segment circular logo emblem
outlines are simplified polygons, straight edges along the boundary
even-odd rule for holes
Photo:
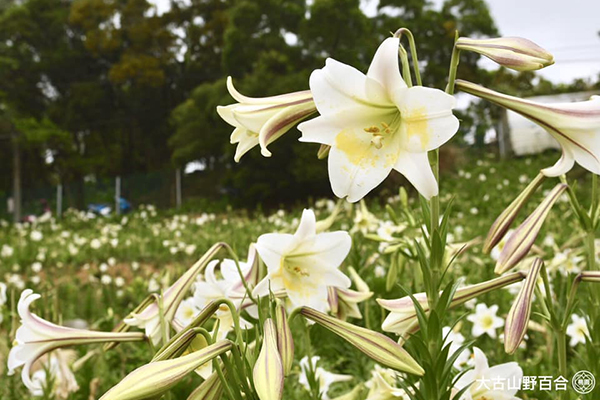
[[[578,372],[573,376],[572,381],[572,385],[574,390],[579,394],[588,394],[592,392],[595,388],[596,382],[594,375],[588,371],[583,370]]]

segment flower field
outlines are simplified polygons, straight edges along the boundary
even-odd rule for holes
[[[259,362],[268,355],[270,325],[264,324],[263,348],[255,341],[272,305],[250,302],[244,285],[257,286],[253,293],[260,299],[287,287],[288,301],[275,301],[289,310],[308,304],[288,316],[295,357],[282,359],[286,377],[283,399],[409,399],[410,391],[410,362],[402,364],[409,377],[402,381],[386,360],[368,356],[350,334],[325,318],[323,312],[374,332],[383,332],[396,342],[401,316],[394,320],[384,299],[396,299],[423,291],[424,283],[418,260],[418,242],[423,245],[428,231],[418,197],[401,192],[387,198],[372,197],[355,204],[325,198],[310,204],[317,224],[301,208],[260,212],[243,211],[179,213],[142,205],[126,216],[106,218],[71,210],[60,221],[47,214],[34,222],[14,225],[3,221],[0,233],[0,380],[0,398],[7,400],[36,398],[57,399],[99,399],[134,369],[146,364],[159,349],[166,333],[158,329],[151,334],[141,315],[128,329],[132,343],[122,343],[109,350],[93,341],[47,353],[31,366],[31,387],[24,386],[19,372],[7,377],[12,339],[27,340],[16,331],[34,299],[18,301],[26,287],[41,295],[29,310],[47,322],[78,329],[110,332],[153,292],[168,298],[168,289],[215,244],[223,241],[232,247],[218,250],[207,266],[183,286],[177,310],[165,307],[165,313],[173,312],[175,324],[185,327],[216,299],[226,297],[235,304],[236,313],[222,304],[202,326],[213,340],[244,337],[248,360]],[[547,309],[547,288],[555,304],[565,304],[574,277],[586,268],[589,243],[566,193],[560,195],[529,252],[511,269],[505,284],[475,293],[440,319],[446,343],[456,355],[452,361],[452,372],[459,375],[454,388],[468,388],[473,399],[492,398],[554,399],[561,383],[556,345],[547,317],[556,311]],[[552,163],[555,153],[499,162],[491,155],[468,159],[442,174],[441,193],[454,193],[440,199],[443,209],[451,203],[444,263],[448,264],[447,278],[459,284],[456,298],[471,285],[498,279],[494,271],[511,231],[488,253],[482,251],[487,233],[498,216],[544,167]],[[310,234],[300,232],[309,227],[319,235],[339,235],[335,247],[348,246],[347,256],[342,255],[338,278],[318,268],[319,261],[298,261],[285,266],[307,281],[298,289],[287,285],[285,273],[280,284],[271,272],[269,246],[295,233],[294,240],[310,240]],[[593,283],[582,282],[566,332],[568,380],[575,371],[587,370],[600,376],[597,353],[593,345],[586,344],[589,303],[598,290]],[[519,271],[529,269],[537,256],[544,261],[549,282],[535,281],[529,329],[513,354],[505,352],[504,331],[514,301],[525,292]],[[541,380],[507,396],[483,397],[469,384],[488,370],[510,377],[552,377],[552,391],[544,390]],[[217,381],[213,364],[207,361],[183,378],[165,395],[167,399],[216,398],[189,395],[204,382]],[[578,168],[569,175],[582,207],[589,205],[591,180]],[[513,228],[522,222],[553,188],[546,182],[524,207]],[[253,383],[261,400],[260,381],[268,387],[274,378],[254,369]],[[348,280],[349,289],[327,290],[335,279]],[[320,275],[327,300],[323,303],[321,289],[308,289]],[[414,357],[417,347],[410,338],[405,346]],[[146,331],[147,343],[136,343],[138,333]],[[279,255],[283,263],[303,255]],[[246,282],[239,280],[236,258]],[[338,257],[323,250],[323,257]]]

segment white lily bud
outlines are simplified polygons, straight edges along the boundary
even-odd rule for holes
[[[135,370],[128,375],[120,382],[101,397],[100,400],[141,400],[158,396],[165,392],[175,385],[188,374],[200,366],[232,348],[232,343],[228,340],[222,340],[206,348],[178,358],[154,362],[145,365]]]
[[[519,71],[528,71],[541,69],[554,64],[554,59],[552,54],[528,39],[517,37],[506,37],[487,39],[474,39],[462,37],[457,40],[456,45],[458,49],[476,52],[489,58],[504,67]]]
[[[253,370],[253,375],[256,391],[260,400],[281,400],[283,394],[284,378],[284,369],[278,348],[277,339],[277,332],[273,320],[269,318],[265,321],[263,342],[261,350]]]

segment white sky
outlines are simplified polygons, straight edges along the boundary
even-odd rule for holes
[[[502,36],[520,36],[532,40],[555,55],[556,64],[537,72],[547,79],[556,82],[570,82],[576,78],[597,78],[600,71],[600,23],[600,0],[486,0]],[[367,15],[374,15],[379,0],[362,0],[363,9]],[[169,9],[169,0],[148,0],[156,4],[159,14]],[[487,68],[496,68],[495,64],[485,59],[481,65]],[[438,8],[444,0],[431,0]]]

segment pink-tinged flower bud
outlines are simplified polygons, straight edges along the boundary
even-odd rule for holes
[[[344,339],[368,356],[379,363],[397,370],[421,376],[424,374],[424,370],[411,356],[403,347],[386,336],[380,333],[344,322],[308,307],[302,307],[300,313],[307,318],[326,328]]]
[[[580,277],[581,281],[586,282],[600,283],[600,271],[585,271],[580,274]]]
[[[419,329],[419,324],[413,301],[410,296],[406,296],[398,299],[377,299],[377,301],[382,307],[391,312],[386,318],[382,325],[383,330],[389,332],[393,332],[405,338]],[[481,295],[489,292],[523,280],[525,277],[521,272],[516,272],[492,280],[458,289],[451,303],[451,307],[455,307]],[[413,296],[427,314],[430,310],[425,293],[418,293]]]
[[[506,243],[501,252],[495,268],[495,273],[502,274],[517,265],[527,254],[533,245],[542,226],[553,205],[568,186],[564,184],[558,184],[526,220],[515,230]]]
[[[230,95],[239,102],[226,106],[218,106],[217,111],[223,120],[235,127],[230,139],[232,144],[238,143],[234,159],[237,163],[245,153],[257,145],[260,145],[262,155],[269,158],[272,154],[266,147],[288,131],[296,124],[316,112],[316,107],[310,90],[303,91],[263,98],[251,98],[243,95],[236,90],[232,82],[232,77],[227,77],[227,87]]]
[[[520,211],[544,180],[545,176],[542,174],[538,174],[534,180],[529,183],[529,184],[519,195],[497,218],[490,228],[483,247],[483,252],[488,253],[500,242],[507,232]]]
[[[273,320],[269,318],[265,321],[262,347],[253,370],[253,376],[255,388],[260,400],[280,400],[283,394],[284,380],[284,370],[280,354],[278,349],[276,328]]]
[[[600,96],[592,96],[590,100],[577,102],[545,104],[522,99],[502,94],[473,83],[457,79],[456,86],[463,91],[485,99],[519,114],[537,124],[555,138],[562,148],[562,156],[554,166],[541,170],[543,174],[549,177],[554,177],[565,174],[572,168],[575,162],[592,173],[600,174]]]
[[[506,37],[487,39],[474,39],[462,37],[456,41],[456,47],[461,50],[472,51],[485,56],[504,67],[519,71],[527,71],[538,70],[554,64],[554,58],[552,54],[528,39],[517,37]]]
[[[526,279],[506,318],[504,339],[505,351],[509,354],[513,354],[518,348],[525,336],[530,318],[532,302],[540,271],[544,264],[540,258],[536,258],[533,263],[530,269]]]
[[[294,343],[292,333],[287,318],[286,312],[284,306],[278,303],[276,310],[277,339],[279,352],[281,357],[284,370],[284,375],[286,376],[290,374],[293,365],[294,353]]]

